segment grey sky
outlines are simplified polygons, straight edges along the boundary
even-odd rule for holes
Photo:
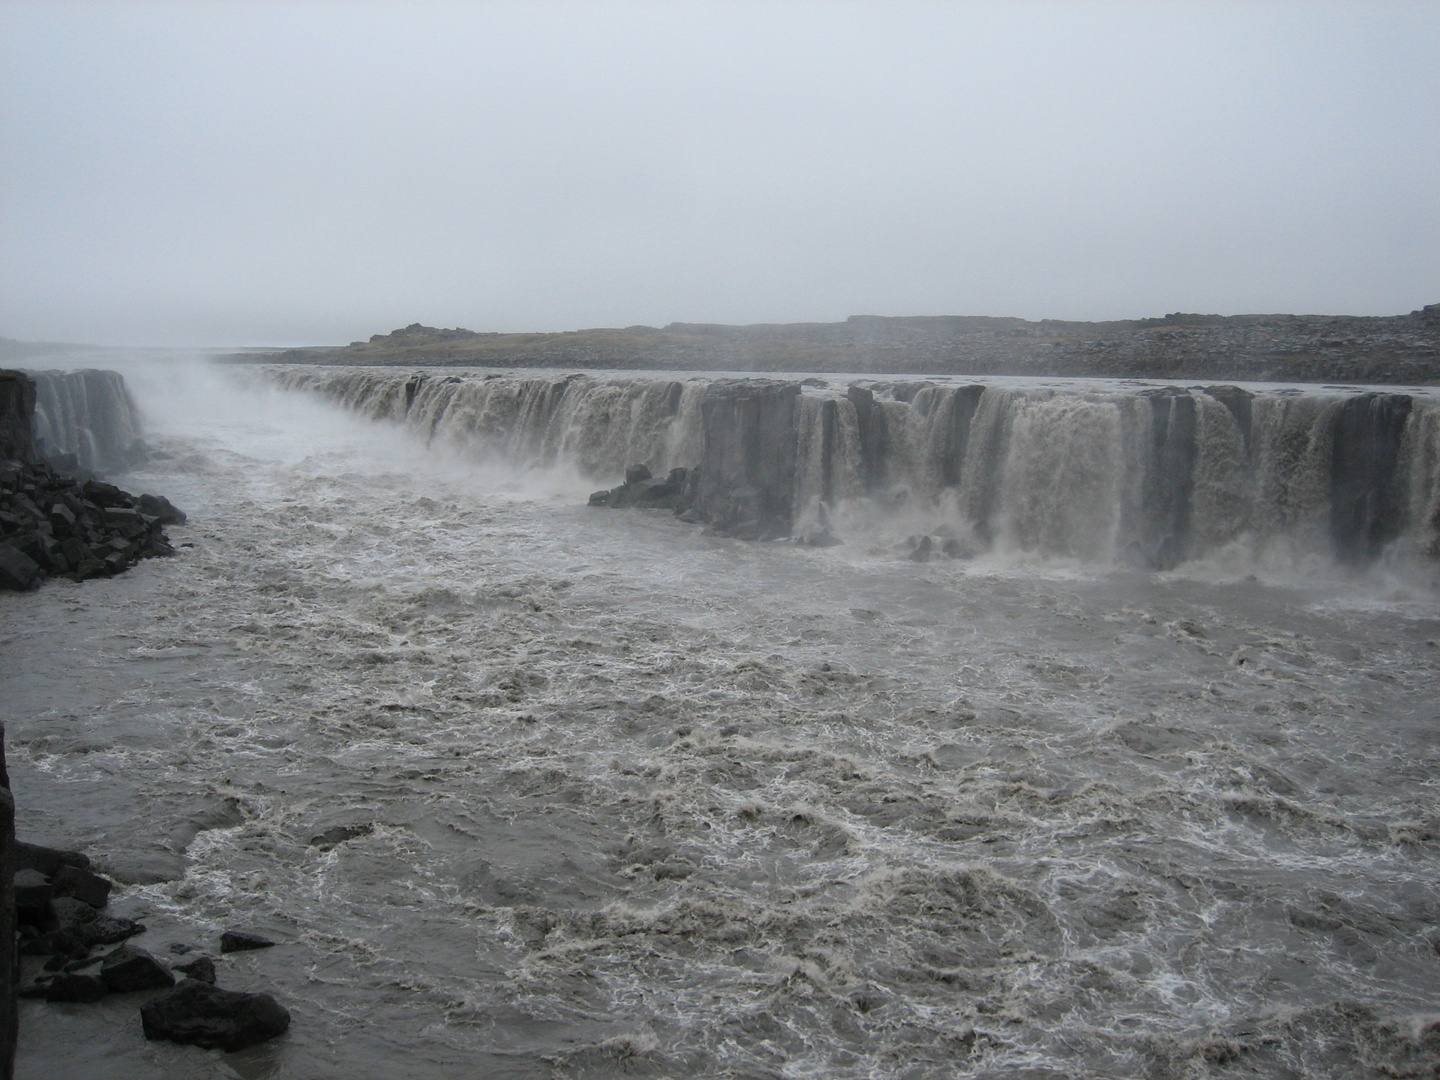
[[[1109,318],[1187,311],[1399,313],[1440,299],[1440,3],[1359,3],[579,3],[28,3],[0,2],[0,334],[28,339],[160,344],[343,342],[414,321],[498,331],[693,321],[831,320],[854,313]]]

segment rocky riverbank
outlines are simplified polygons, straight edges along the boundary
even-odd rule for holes
[[[291,1016],[270,994],[227,990],[216,987],[216,960],[202,948],[182,942],[169,945],[169,963],[129,940],[147,931],[145,924],[105,914],[113,882],[92,870],[89,858],[82,853],[14,841],[12,853],[14,909],[18,933],[18,997],[67,1004],[90,1004],[112,995],[151,992],[139,1005],[145,1037],[234,1051],[286,1032]],[[221,935],[219,954],[270,947],[276,943],[243,931],[228,931]]]
[[[906,317],[853,316],[841,323],[762,324],[745,326],[681,323],[547,333],[480,333],[460,328],[442,329],[415,324],[347,346],[237,355],[235,361],[354,365],[379,364],[737,371],[794,371],[944,375],[1021,375],[1308,382],[1336,381],[1385,384],[1432,384],[1440,380],[1440,303],[1401,315],[1377,317],[1285,314],[1228,316],[1174,313],[1158,318],[1096,322],[960,316]]]
[[[40,456],[35,424],[36,389],[34,380],[20,372],[4,371],[0,373],[0,589],[29,590],[48,577],[62,576],[75,581],[121,573],[143,558],[174,554],[163,527],[184,522],[187,517],[164,497],[147,494],[136,496],[96,478],[83,479],[56,468]]]

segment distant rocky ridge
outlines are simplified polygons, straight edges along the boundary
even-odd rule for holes
[[[1227,316],[1176,313],[1153,319],[1089,322],[969,316],[884,317],[855,315],[840,323],[761,324],[745,326],[682,323],[547,333],[479,333],[461,328],[441,329],[415,324],[344,347],[299,349],[235,356],[235,360],[312,364],[379,365],[400,364],[734,371],[796,371],[907,374],[1027,375],[1422,384],[1440,382],[1440,303],[1402,316],[1253,315]]]

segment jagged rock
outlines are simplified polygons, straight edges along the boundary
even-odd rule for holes
[[[273,947],[276,943],[259,935],[243,931],[228,930],[222,933],[221,942],[221,949],[222,953],[253,950]]]
[[[216,981],[216,972],[214,962],[209,956],[201,956],[184,964],[175,965],[174,970],[180,972],[188,978],[201,982],[213,985]]]
[[[37,561],[9,543],[0,543],[0,588],[18,591],[26,591],[38,585],[41,577],[41,567]]]
[[[53,914],[62,930],[74,930],[80,926],[94,923],[99,917],[99,913],[95,907],[84,901],[73,897],[65,896],[52,899],[51,908]]]
[[[144,1034],[149,1040],[166,1039],[174,1042],[235,1051],[284,1033],[289,1028],[290,1014],[269,995],[229,991],[192,979],[185,979],[171,990],[147,1002],[141,1009]]]
[[[111,992],[124,992],[171,987],[175,984],[174,976],[150,952],[131,945],[122,945],[107,956],[102,963],[100,978]]]
[[[589,496],[588,505],[594,507],[603,507],[608,505],[610,500],[611,494],[610,490],[602,490],[593,493]]]
[[[165,497],[146,493],[139,496],[137,503],[139,511],[156,519],[163,525],[176,525],[185,524],[187,520],[187,515],[175,506]]]
[[[83,942],[92,947],[97,945],[114,944],[146,931],[145,925],[129,919],[122,918],[100,917],[93,922],[79,927],[75,931]]]
[[[96,909],[106,906],[113,883],[107,879],[86,869],[68,865],[59,868],[50,881],[57,897],[69,897],[80,900]]]

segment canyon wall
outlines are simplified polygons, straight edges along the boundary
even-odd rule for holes
[[[1094,383],[1061,387],[1013,382],[734,379],[427,372],[313,367],[270,369],[267,374],[283,387],[321,394],[373,419],[403,425],[418,437],[476,460],[514,470],[564,468],[607,484],[642,462],[657,476],[677,467],[698,470],[696,510],[703,521],[745,538],[857,536],[889,528],[932,534],[957,556],[1003,551],[1164,569],[1232,548],[1298,560],[1313,556],[1363,566],[1385,556],[1432,559],[1440,553],[1440,401],[1428,395],[1337,389],[1152,386]]]

